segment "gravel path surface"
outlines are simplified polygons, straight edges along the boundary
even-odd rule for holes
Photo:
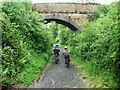
[[[58,63],[59,64],[55,64],[53,63],[49,66],[47,68],[44,72],[44,73],[41,79],[37,82],[30,86],[30,88],[84,88],[84,84],[83,83],[81,79],[80,81],[80,76],[82,72],[76,68],[76,66],[74,64],[70,63],[70,67],[68,68],[67,68],[65,63],[64,65],[64,59],[62,54],[60,52],[60,59]]]

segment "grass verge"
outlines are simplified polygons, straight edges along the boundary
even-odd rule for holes
[[[116,88],[114,87],[118,84],[114,82],[114,78],[112,77],[110,73],[103,71],[99,69],[97,70],[96,68],[96,71],[93,67],[95,66],[91,65],[94,63],[92,61],[88,61],[88,62],[80,60],[81,59],[77,59],[73,57],[72,60],[72,62],[79,68],[77,69],[82,69],[83,73],[83,75],[79,78],[82,79],[86,87],[91,88]],[[85,78],[87,79],[84,79]]]
[[[29,62],[26,63],[22,71],[17,76],[17,82],[19,83],[14,86],[17,87],[27,87],[32,84],[32,83],[36,81],[40,78],[43,73],[42,73],[45,68],[46,68],[48,64],[52,62],[52,57],[50,57],[46,54],[40,54],[36,52],[31,51],[31,55],[29,55]]]

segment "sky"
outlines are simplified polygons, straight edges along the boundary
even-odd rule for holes
[[[83,1],[84,2],[89,1],[93,1],[97,2],[101,4],[109,4],[114,1],[116,0],[32,0],[33,3],[43,3],[56,2],[79,2]],[[7,0],[10,1],[16,1],[14,0]],[[0,0],[1,3],[2,0]],[[27,1],[29,0],[25,0]]]

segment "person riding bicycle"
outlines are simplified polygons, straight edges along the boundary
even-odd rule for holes
[[[69,63],[70,61],[70,54],[69,56],[70,52],[67,47],[68,46],[65,46],[63,52],[63,53],[65,60],[65,65],[67,63],[66,61],[68,58]]]
[[[54,56],[55,59],[59,60],[59,54],[60,50],[57,44],[53,50]]]

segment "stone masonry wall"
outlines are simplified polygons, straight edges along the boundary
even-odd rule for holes
[[[99,5],[94,4],[96,5],[92,4],[87,4],[73,3],[37,3],[39,4],[35,4],[33,7],[33,10],[43,13],[59,12],[63,13],[67,12],[65,13],[73,13],[88,12],[95,12],[98,6]]]

